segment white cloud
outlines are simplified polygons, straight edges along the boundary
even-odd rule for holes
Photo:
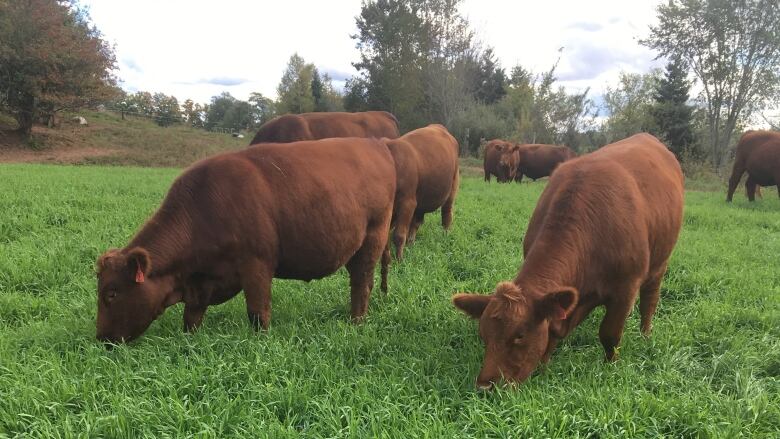
[[[355,18],[359,13],[361,0],[318,1],[314,0],[256,1],[223,0],[219,2],[199,0],[83,0],[88,5],[94,22],[108,40],[116,44],[121,78],[126,89],[172,94],[181,100],[191,98],[200,103],[226,90],[242,100],[255,90],[272,97],[290,55],[297,51],[302,57],[333,77],[338,85],[356,72],[351,64],[358,59],[358,52],[350,35],[356,33]],[[645,36],[649,24],[654,23],[657,0],[601,0],[588,2],[561,0],[537,2],[489,0],[464,0],[461,10],[471,21],[482,42],[494,47],[497,55],[507,69],[518,63],[537,72],[546,71],[561,56],[558,75],[562,83],[575,92],[591,86],[594,94],[600,93],[606,84],[615,82],[620,69],[639,73],[661,63],[653,61],[654,54],[637,43],[636,38]]]

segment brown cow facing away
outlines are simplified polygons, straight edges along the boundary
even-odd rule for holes
[[[504,152],[502,159],[509,171],[509,178],[519,183],[521,182],[524,175],[534,180],[544,177],[550,176],[555,168],[560,164],[577,156],[574,151],[565,146],[538,144],[522,144],[515,146]]]
[[[97,339],[111,342],[128,341],[140,336],[167,307],[184,301],[184,328],[191,331],[200,325],[207,307],[225,302],[243,289],[250,321],[256,327],[267,328],[270,323],[271,278],[309,280],[322,278],[346,265],[350,277],[352,318],[359,321],[366,312],[373,283],[374,269],[385,247],[391,220],[396,182],[395,169],[389,150],[379,139],[347,138],[300,142],[292,144],[264,144],[207,158],[191,166],[173,184],[159,209],[123,249],[109,250],[97,260],[98,279]],[[382,277],[386,280],[387,268],[383,266]]]
[[[356,113],[340,112],[322,112],[282,115],[271,120],[262,125],[249,145],[261,143],[285,143],[297,141],[331,138],[356,137],[374,138],[395,138],[399,136],[398,122],[394,115],[385,111],[369,111]]]
[[[505,152],[513,147],[511,143],[501,139],[493,139],[486,144],[484,151],[483,162],[484,180],[490,183],[492,175],[496,176],[497,182],[502,183],[511,181],[509,175],[509,169],[505,166],[501,166],[501,160]]]
[[[780,132],[768,131],[748,131],[741,138],[736,148],[735,160],[729,182],[727,201],[731,202],[735,191],[743,174],[747,171],[748,175],[746,182],[746,193],[749,201],[754,201],[756,195],[760,195],[760,186],[771,186],[780,185]]]
[[[394,159],[397,178],[396,192],[392,224],[396,258],[400,260],[403,256],[404,247],[407,242],[412,243],[415,239],[417,230],[424,221],[424,215],[441,207],[442,211],[442,225],[446,231],[452,225],[453,205],[458,189],[459,178],[458,143],[444,126],[436,124],[412,131],[397,139],[385,141]]]
[[[659,298],[659,288],[682,224],[683,206],[683,175],[675,156],[657,139],[647,134],[638,134],[561,165],[551,177],[533,213],[523,242],[524,262],[513,282],[500,282],[492,295],[460,294],[453,296],[454,305],[479,321],[479,333],[486,346],[484,361],[476,383],[481,388],[489,388],[501,378],[513,382],[523,382],[539,364],[547,362],[559,340],[565,337],[597,306],[606,306],[606,313],[600,325],[599,336],[608,361],[615,360],[626,320],[639,295],[642,333],[649,336],[652,318]]]

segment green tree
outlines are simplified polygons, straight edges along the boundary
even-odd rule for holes
[[[351,112],[366,111],[370,109],[370,106],[368,100],[368,87],[366,79],[359,77],[352,77],[347,80],[345,86],[345,91],[343,99],[343,104],[346,110]]]
[[[254,124],[252,111],[252,107],[247,101],[235,100],[227,110],[220,124],[223,128],[231,129],[232,131],[249,130],[253,128]]]
[[[108,101],[116,95],[115,79],[112,72],[115,67],[115,58],[113,48],[101,38],[100,32],[90,24],[89,15],[70,1],[44,0],[16,0],[0,3],[0,107],[14,116],[22,135],[29,136],[34,121],[42,116],[52,118],[61,110],[72,110]]]
[[[217,96],[213,96],[205,114],[205,118],[204,127],[209,130],[218,127],[225,128],[222,123],[225,118],[225,116],[236,101],[236,99],[228,92],[224,92]]]
[[[314,101],[314,111],[320,112],[323,111],[327,111],[325,108],[323,83],[320,77],[318,69],[315,67],[312,74],[312,80],[311,85],[312,97]]]
[[[172,96],[168,96],[162,93],[155,93],[152,97],[152,103],[154,110],[154,119],[157,124],[164,127],[177,123],[181,123],[182,119],[181,109],[176,98]]]
[[[352,90],[364,91],[365,107],[390,111],[397,116],[403,129],[415,128],[426,124],[429,120],[427,116],[429,106],[425,96],[425,90],[423,64],[426,60],[429,42],[428,34],[423,16],[422,1],[406,0],[370,0],[363,3],[360,14],[355,20],[359,32],[352,37],[357,40],[360,57],[359,61],[353,64],[358,71],[360,80],[352,83],[358,89],[348,88],[350,108],[358,94]]]
[[[312,85],[314,69],[314,65],[305,63],[304,59],[296,53],[290,57],[285,71],[277,88],[278,99],[277,100],[277,110],[279,114],[291,113],[296,114],[315,111],[315,102],[312,93]]]
[[[654,92],[654,103],[652,109],[652,113],[658,133],[679,159],[684,151],[690,150],[694,141],[693,126],[693,107],[688,105],[690,84],[687,78],[688,72],[683,62],[678,58],[667,63],[663,78],[658,79]]]
[[[482,54],[479,60],[474,90],[474,97],[479,101],[486,104],[490,104],[498,102],[506,93],[507,80],[505,72],[501,67],[494,54],[492,48],[488,48]]]
[[[148,116],[151,117],[154,113],[153,97],[151,93],[140,91],[128,96],[126,101],[128,104],[129,111],[138,115]]]
[[[739,122],[748,119],[756,110],[765,106],[770,97],[775,96],[780,82],[780,8],[776,0],[671,0],[658,6],[658,24],[652,27],[648,38],[641,42],[670,59],[679,58],[689,66],[701,84],[706,113],[711,160],[716,167],[720,166]]]
[[[275,115],[275,103],[270,99],[257,92],[250,93],[249,101],[252,111],[252,116],[254,127],[258,127],[274,117]]]
[[[654,71],[647,74],[636,74],[624,72],[620,73],[617,87],[607,87],[603,97],[608,118],[605,124],[606,141],[611,142],[628,137],[640,132],[656,132],[655,120],[652,115],[656,85],[659,80],[660,72]]]

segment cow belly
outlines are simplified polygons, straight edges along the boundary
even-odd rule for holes
[[[309,280],[322,278],[333,273],[348,262],[361,246],[365,232],[344,233],[344,231],[336,232],[324,239],[300,239],[283,245],[282,254],[276,269],[275,277],[285,279]]]

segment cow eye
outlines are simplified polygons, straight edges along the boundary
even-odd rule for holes
[[[516,336],[513,340],[513,344],[518,345],[523,343],[524,339],[522,335],[518,335],[520,336]]]
[[[112,291],[107,292],[105,296],[107,302],[110,302],[114,300],[117,294],[116,291],[112,290]]]

